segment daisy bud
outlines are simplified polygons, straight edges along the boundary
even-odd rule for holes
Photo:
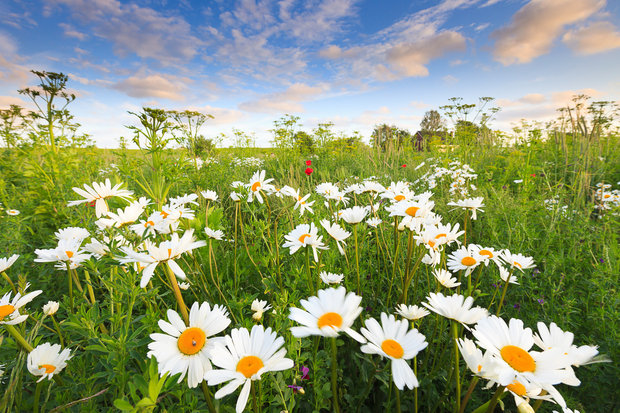
[[[185,290],[189,289],[190,285],[189,283],[185,282],[181,282],[177,284],[181,290]]]
[[[262,300],[255,299],[251,306],[251,310],[255,312],[252,316],[252,318],[256,321],[260,321],[262,318],[264,312],[272,308],[270,307],[272,306],[268,305],[267,306],[267,302]]]
[[[43,311],[45,315],[49,316],[53,315],[58,311],[59,307],[59,303],[54,301],[48,301],[48,303],[43,306]]]

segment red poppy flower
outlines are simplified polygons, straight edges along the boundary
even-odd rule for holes
[[[306,175],[310,176],[313,172],[313,169],[311,168],[306,168],[305,171]]]
[[[405,164],[403,164],[402,167],[404,168],[408,165]]]
[[[312,162],[311,160],[306,160],[305,162],[307,166],[310,166]]]

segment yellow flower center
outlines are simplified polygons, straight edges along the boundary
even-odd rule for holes
[[[431,240],[431,241],[428,242],[428,245],[432,248],[434,248],[435,244],[435,242]]]
[[[172,249],[167,249],[168,253],[168,256],[170,259],[171,255]]]
[[[242,373],[246,378],[250,378],[260,370],[264,365],[263,361],[259,357],[255,356],[245,356],[239,360],[236,367],[236,371]]]
[[[517,381],[514,381],[514,382],[506,386],[508,390],[509,390],[518,395],[518,396],[522,396],[526,395],[526,390],[525,386]]]
[[[514,260],[513,265],[518,267],[522,269],[522,265],[519,263],[515,261]]]
[[[45,369],[45,374],[49,374],[54,372],[56,370],[56,366],[48,364],[43,364],[38,366],[39,369]]]
[[[401,345],[396,341],[391,339],[387,339],[382,342],[381,347],[384,352],[389,356],[398,359],[404,355],[404,351]]]
[[[532,357],[528,352],[524,350],[519,347],[511,345],[507,345],[500,350],[500,354],[504,361],[505,361],[514,369],[519,372],[534,372],[536,368],[536,363]]]
[[[11,314],[15,311],[15,307],[13,305],[7,304],[9,305],[1,305],[0,308],[0,320]]]
[[[395,200],[399,202],[405,199],[405,196],[403,195],[398,195],[394,197],[394,201]]]
[[[405,210],[406,214],[410,216],[415,217],[416,214],[419,209],[420,208],[412,206],[410,207],[409,207]]]
[[[480,250],[479,254],[482,255],[490,257],[488,258],[493,258],[494,256],[492,252],[488,250],[484,249],[482,250]]]
[[[333,312],[329,312],[322,315],[318,320],[317,324],[320,329],[327,326],[332,327],[339,328],[342,324],[342,317],[340,314]]]
[[[147,221],[147,223],[146,221],[144,225],[145,227],[145,228],[149,226],[153,226],[155,225],[153,221]]]
[[[71,259],[73,257],[74,253],[71,251],[65,251],[65,252],[69,259]]]
[[[178,348],[183,354],[188,355],[193,355],[199,352],[204,346],[206,342],[206,336],[205,332],[201,329],[197,327],[191,327],[184,330],[179,337],[177,343]]]
[[[261,185],[262,184],[258,181],[256,182],[251,186],[251,190],[254,192],[256,192]]]
[[[477,367],[477,371],[478,373],[481,372],[482,368],[482,366],[480,363]]]
[[[311,236],[309,235],[311,234],[304,234],[299,237],[299,241],[303,244],[306,238]]]
[[[165,220],[170,214],[165,211],[161,211],[161,213],[160,213],[163,217]]]
[[[435,239],[438,239],[442,237],[447,237],[447,234],[443,233],[437,235],[436,234]]]
[[[467,266],[472,266],[476,264],[478,262],[472,257],[466,256],[468,257],[464,257],[461,261],[462,265]]]

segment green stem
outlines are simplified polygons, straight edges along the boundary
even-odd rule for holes
[[[55,328],[58,335],[60,341],[61,347],[64,347],[64,342],[62,334],[58,323],[53,315],[50,315],[50,318],[51,316]]]
[[[358,235],[357,224],[354,224],[353,227],[354,231],[355,253],[356,263],[357,285],[357,293],[359,296],[361,289],[360,278],[359,263],[358,242]]]
[[[73,289],[72,282],[72,275],[70,269],[69,263],[67,261],[67,265],[68,283],[69,294],[70,306],[70,310],[72,314],[74,311]]]
[[[210,413],[216,413],[216,410],[214,406],[212,396],[208,388],[206,380],[201,382],[201,386],[207,405],[208,409]]]
[[[33,413],[38,413],[39,409],[39,404],[42,384],[44,383],[41,381],[37,383],[35,391],[33,409]]]
[[[459,413],[463,413],[465,412],[465,408],[479,380],[479,376],[474,376],[466,393],[461,403],[461,407]]]
[[[333,404],[333,408],[335,413],[340,413],[338,401],[337,370],[338,369],[337,362],[337,349],[336,336],[331,339],[331,350],[332,356],[331,371],[331,381]]]
[[[508,276],[505,282],[505,284],[503,288],[502,293],[498,307],[496,314],[498,317],[501,309],[503,304],[507,289],[508,289],[509,281],[511,277],[514,270],[514,269],[512,270]]]
[[[400,395],[400,391],[396,386],[395,390],[396,406],[396,411],[397,413],[401,413],[401,408]]]
[[[4,271],[1,273],[3,277],[10,285],[12,289],[14,294],[17,294],[17,292],[16,288],[14,284],[8,275]]]
[[[458,339],[458,325],[457,321],[452,320],[452,331],[454,342],[455,371],[456,400],[455,412],[459,412],[461,410],[460,405],[461,399],[460,376],[459,358]]]
[[[178,304],[179,309],[186,325],[189,325],[189,316],[186,304],[185,304],[179,287],[177,282],[176,277],[166,261],[164,264],[165,271],[168,277],[173,293]]]
[[[254,413],[259,413],[257,398],[256,394],[256,390],[255,381],[252,381],[251,384],[251,393],[253,409]]]
[[[29,353],[33,350],[33,348],[27,341],[19,332],[13,325],[5,324],[4,325],[7,331],[14,339],[25,351]]]
[[[492,413],[494,410],[498,402],[500,397],[504,392],[505,386],[499,386],[493,395],[491,401],[490,399],[489,404],[487,408],[486,413]]]
[[[414,413],[418,413],[418,387],[414,387]],[[417,378],[418,377],[417,360],[417,356],[415,356],[413,361],[414,365],[414,374]]]

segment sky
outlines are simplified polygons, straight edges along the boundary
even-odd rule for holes
[[[450,103],[452,97],[462,97],[464,103],[476,103],[480,97],[493,97],[501,110],[489,126],[508,132],[523,119],[544,121],[557,117],[556,109],[567,104],[573,95],[584,92],[594,100],[620,100],[620,1],[597,0],[386,0],[201,0],[1,0],[0,5],[0,109],[15,104],[32,108],[28,98],[17,93],[17,89],[38,84],[30,70],[61,72],[69,76],[68,87],[78,98],[67,107],[99,147],[118,147],[120,136],[132,137],[126,126],[136,123],[129,111],[138,112],[143,106],[175,110],[193,110],[214,116],[202,129],[204,136],[231,135],[234,128],[256,136],[256,146],[269,146],[275,121],[287,114],[300,117],[301,130],[310,131],[320,123],[332,122],[335,133],[349,134],[356,130],[368,139],[376,124],[385,123],[416,132],[425,112]]]

